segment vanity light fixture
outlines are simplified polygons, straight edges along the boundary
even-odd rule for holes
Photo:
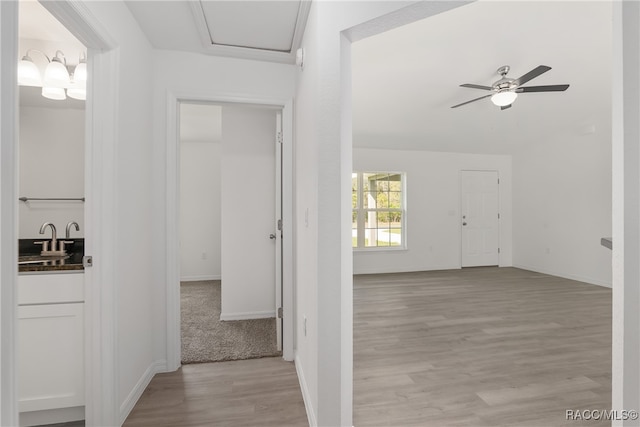
[[[19,62],[18,65],[18,84],[24,86],[42,86],[42,79],[39,71],[33,60],[29,55],[30,52],[37,52],[41,54],[50,62],[50,60],[47,55],[40,51],[35,49],[29,49]]]
[[[80,100],[86,100],[86,93],[87,71],[86,56],[84,52],[82,52],[78,64],[75,68],[72,77],[72,83],[67,90],[67,95],[72,98]]]
[[[66,58],[63,51],[57,50],[54,57],[50,59],[46,54],[36,49],[29,49],[23,58],[18,62],[18,84],[22,86],[33,86],[42,87],[42,96],[54,100],[62,100],[66,99],[67,95],[72,98],[82,100],[86,100],[86,83],[87,79],[86,54],[83,52],[73,73],[73,78],[71,78],[66,62]],[[32,52],[40,52],[47,60],[47,65],[44,74],[44,78],[42,78],[39,70],[29,55]]]

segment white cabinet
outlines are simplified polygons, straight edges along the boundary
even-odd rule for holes
[[[84,303],[73,303],[71,304],[52,304],[20,306],[18,310],[19,316],[19,410],[22,412],[80,406],[84,405]]]
[[[19,302],[18,313],[19,317],[18,346],[18,384],[19,410],[21,414],[21,424],[23,413],[82,407],[84,403],[84,299],[83,294],[84,274],[40,274],[19,276],[18,298]]]

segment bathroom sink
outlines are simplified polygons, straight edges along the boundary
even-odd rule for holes
[[[28,255],[23,256],[19,256],[18,261],[18,265],[33,264],[41,264],[48,265],[48,263],[54,264],[58,261],[62,261],[68,259],[71,255],[55,256]]]

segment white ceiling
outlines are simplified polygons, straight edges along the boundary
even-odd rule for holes
[[[611,99],[612,27],[611,3],[606,1],[580,2],[479,1],[442,14],[354,43],[352,50],[353,85],[353,122],[354,146],[478,153],[510,154],[525,144],[534,143],[561,132],[577,133],[610,132]],[[510,109],[502,111],[487,99],[454,109],[450,106],[484,95],[483,91],[459,87],[463,82],[489,86],[499,78],[495,70],[502,65],[511,65],[510,77],[518,77],[539,65],[549,65],[552,69],[526,85],[571,84],[566,92],[521,94]]]
[[[152,45],[158,49],[163,49],[198,52],[208,54],[287,63],[295,63],[295,52],[298,47],[303,34],[310,5],[310,0],[282,0],[278,1],[264,0],[233,1],[207,0],[183,1],[178,0],[144,1],[129,0],[126,4],[136,19]]]

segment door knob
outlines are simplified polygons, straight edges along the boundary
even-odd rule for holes
[[[269,238],[272,240],[276,239],[276,235],[275,234],[271,234],[270,233]]]

